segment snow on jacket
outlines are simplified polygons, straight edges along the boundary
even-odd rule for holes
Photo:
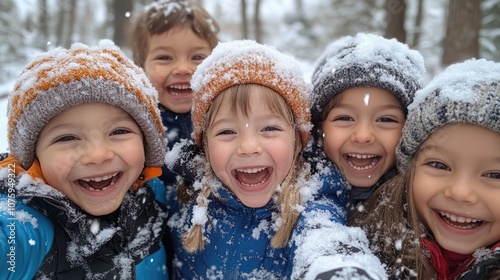
[[[168,279],[166,268],[166,253],[161,241],[166,228],[166,213],[155,198],[155,192],[145,185],[135,193],[128,192],[119,210],[106,216],[96,217],[85,212],[57,190],[47,185],[39,179],[34,179],[26,173],[16,176],[11,168],[0,168],[0,279]],[[165,192],[160,189],[157,198],[161,199]]]
[[[345,277],[368,276],[364,279],[386,279],[384,270],[379,260],[368,249],[368,243],[363,231],[358,228],[350,228],[344,225],[347,217],[347,197],[346,182],[334,166],[321,168],[322,179],[315,175],[301,191],[303,203],[298,207],[302,212],[293,230],[289,245],[283,248],[273,248],[270,243],[278,226],[273,218],[278,212],[273,198],[266,206],[259,208],[250,208],[243,205],[218,179],[211,187],[218,196],[212,195],[207,209],[209,220],[204,227],[205,248],[201,252],[189,253],[182,248],[182,236],[191,226],[194,202],[179,205],[174,195],[167,196],[173,214],[168,223],[173,238],[175,253],[173,274],[175,279],[317,279],[323,273]]]
[[[163,125],[165,128],[166,137],[168,141],[167,145],[170,151],[174,144],[179,142],[183,139],[190,139],[193,129],[190,112],[181,114],[175,113],[167,109],[160,105],[159,107]],[[176,184],[176,174],[171,171],[170,169],[163,165],[162,170],[162,174],[159,178],[165,186],[171,186]]]

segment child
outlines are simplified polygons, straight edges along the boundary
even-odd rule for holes
[[[467,61],[450,66],[416,94],[415,100],[409,107],[408,118],[404,127],[401,141],[397,149],[397,164],[400,174],[382,186],[367,203],[367,209],[363,225],[370,232],[369,236],[377,236],[372,241],[387,264],[390,272],[403,280],[412,276],[421,279],[499,279],[500,273],[500,208],[498,202],[500,189],[500,64],[482,59]]]
[[[192,114],[194,129],[194,143],[198,149],[192,160],[183,159],[179,166],[175,157],[167,159],[168,165],[180,167],[180,173],[197,170],[195,183],[180,185],[178,191],[178,208],[172,207],[173,215],[169,222],[175,246],[174,272],[180,279],[316,279],[338,275],[349,277],[364,275],[369,279],[383,279],[385,272],[378,259],[369,253],[364,233],[359,229],[343,226],[346,217],[345,200],[341,200],[345,182],[339,174],[336,178],[336,184],[328,185],[328,189],[320,189],[318,179],[310,176],[309,167],[302,159],[301,151],[308,141],[310,126],[307,90],[300,68],[294,60],[271,47],[247,40],[219,44],[194,73],[192,84],[194,94]],[[180,151],[191,144],[186,141],[175,146],[171,154],[181,157]]]
[[[183,0],[159,0],[145,7],[143,12],[137,18],[130,37],[130,43],[133,53],[134,62],[145,70],[146,74],[159,94],[161,117],[166,130],[169,148],[182,139],[189,139],[193,131],[190,112],[192,104],[192,93],[190,82],[192,75],[196,68],[211,52],[218,42],[217,35],[219,27],[216,21],[199,5]],[[160,178],[166,185],[176,185],[175,174],[163,166],[163,172]]]
[[[164,132],[157,106],[157,93],[142,70],[129,59],[110,40],[102,40],[96,48],[77,43],[67,50],[58,48],[38,56],[22,72],[9,98],[8,110],[8,138],[11,155],[0,162],[0,267],[2,279],[40,279],[167,279],[165,250],[162,244],[163,233],[166,229],[166,212],[155,199],[155,194],[143,183],[160,174],[165,155]]]
[[[425,73],[423,58],[420,54],[394,39],[390,40],[377,35],[360,33],[353,37],[349,36],[343,37],[331,44],[320,58],[312,77],[312,82],[314,87],[311,108],[316,144],[323,148],[326,155],[339,169],[351,186],[351,202],[353,206],[364,200],[383,182],[395,174],[395,149],[400,137],[406,114],[406,107],[412,101],[415,91],[421,87]]]

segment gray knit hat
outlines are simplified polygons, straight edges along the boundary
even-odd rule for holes
[[[313,124],[319,122],[324,108],[333,97],[347,89],[357,87],[375,87],[384,89],[394,94],[402,104],[404,109],[411,103],[415,92],[422,87],[426,72],[423,58],[419,52],[409,49],[407,45],[401,43],[394,39],[390,40],[373,34],[358,33],[355,37],[349,36],[342,37],[329,45],[317,62],[312,77],[313,90],[311,111]]]
[[[141,69],[125,56],[122,51],[109,40],[102,40],[97,47],[89,47],[80,43],[73,44],[70,49],[58,48],[40,55],[27,65],[19,77],[9,97],[8,106],[8,134],[9,150],[20,162],[26,170],[31,166],[35,158],[35,147],[38,135],[45,125],[56,115],[71,107],[85,103],[97,102],[109,104],[120,108],[130,114],[142,130],[145,140],[145,166],[163,166],[166,149],[164,137],[164,130],[157,105],[158,101],[157,92]]]
[[[402,171],[407,169],[413,157],[423,142],[433,133],[440,128],[448,124],[457,123],[480,125],[495,132],[500,133],[500,63],[481,59],[479,60],[470,60],[452,65],[438,75],[427,85],[416,93],[414,102],[408,107],[409,113],[403,129],[402,137],[396,151],[398,170]]]

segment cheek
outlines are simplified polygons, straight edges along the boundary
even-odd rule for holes
[[[42,173],[44,178],[47,183],[56,189],[61,190],[60,185],[68,181],[68,175],[74,166],[76,161],[76,156],[69,153],[66,154],[61,154],[50,157],[43,157],[39,159],[40,164]]]
[[[416,208],[420,215],[422,215],[423,209],[427,207],[428,202],[433,195],[432,189],[435,187],[431,181],[426,179],[426,176],[420,173],[416,170],[414,178],[412,184],[412,193]]]
[[[229,151],[230,149],[228,145],[222,145],[219,143],[211,143],[209,142],[207,151],[206,152],[209,158],[209,162],[214,172],[218,178],[221,178],[225,172],[227,164],[229,160]]]
[[[339,135],[336,135],[330,131],[326,131],[324,135],[325,135],[323,139],[323,148],[328,157],[332,160],[334,160],[340,153],[341,142],[339,139]]]

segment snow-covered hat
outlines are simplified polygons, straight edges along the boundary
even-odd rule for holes
[[[414,102],[408,108],[408,117],[404,126],[401,140],[396,150],[398,170],[402,171],[408,167],[412,158],[418,150],[420,146],[429,136],[440,128],[448,124],[457,123],[480,125],[495,132],[500,133],[500,63],[481,59],[479,60],[469,60],[459,63],[450,66],[438,75],[423,88],[416,93]]]
[[[308,88],[298,64],[293,58],[278,51],[273,47],[260,44],[251,40],[237,40],[224,43],[219,43],[213,51],[197,68],[191,81],[193,92],[192,118],[194,130],[194,139],[196,144],[201,146],[203,133],[206,123],[206,114],[213,100],[223,91],[231,86],[243,84],[257,84],[265,86],[279,93],[291,108],[294,116],[296,128],[300,131],[303,147],[307,144],[310,128],[310,116],[308,98]]]
[[[321,121],[321,116],[324,108],[333,97],[347,89],[357,87],[375,87],[384,89],[392,93],[402,104],[405,111],[407,106],[411,103],[415,92],[422,87],[426,72],[423,58],[419,52],[409,49],[407,45],[399,42],[395,39],[388,39],[372,34],[359,33],[355,36],[348,36],[342,37],[330,44],[317,62],[312,77],[313,90],[311,112],[314,123]]]
[[[8,106],[8,138],[10,151],[20,162],[25,169],[30,168],[35,158],[35,146],[39,133],[50,120],[58,114],[71,107],[86,103],[96,102],[109,104],[121,108],[133,117],[143,132],[145,140],[145,166],[163,166],[166,149],[164,137],[164,130],[157,105],[158,96],[156,91],[142,70],[126,57],[122,51],[109,40],[102,40],[97,47],[90,47],[80,43],[74,43],[70,49],[57,48],[38,56],[28,64],[20,75],[9,97]]]

